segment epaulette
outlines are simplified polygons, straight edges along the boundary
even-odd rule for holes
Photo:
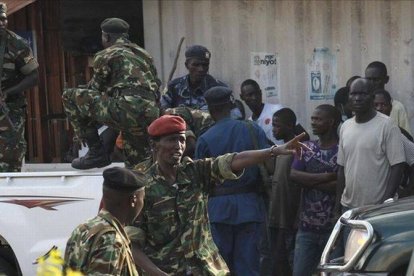
[[[8,36],[8,43],[14,48],[18,49],[24,47],[29,47],[29,43],[27,40],[13,32],[9,30],[6,30]]]

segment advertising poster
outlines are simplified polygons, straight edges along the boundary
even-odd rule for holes
[[[257,81],[261,88],[263,95],[263,101],[271,103],[279,103],[280,91],[280,63],[279,58],[277,53],[251,52],[251,59],[250,74],[251,78]]]
[[[313,55],[308,65],[308,75],[307,79],[309,95],[310,100],[329,100],[333,99],[337,88],[337,74],[336,57],[332,54],[330,52],[328,48],[315,48]]]

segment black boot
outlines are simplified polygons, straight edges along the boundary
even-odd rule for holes
[[[112,163],[111,162],[109,157],[101,142],[96,129],[86,129],[84,137],[86,140],[89,149],[86,155],[82,157],[74,159],[71,164],[73,168],[82,170],[94,168],[99,168],[104,167]]]

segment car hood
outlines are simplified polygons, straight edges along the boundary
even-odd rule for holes
[[[401,199],[388,203],[377,205],[372,205],[359,208],[354,210],[353,219],[359,219],[368,220],[372,218],[375,218],[379,216],[386,216],[390,214],[397,215],[400,213],[404,213],[409,212],[414,214],[414,195],[413,197],[409,197]]]
[[[393,202],[372,206],[368,206],[354,210],[352,217],[354,219],[369,221],[373,227],[376,233],[381,239],[390,238],[399,240],[401,238],[413,240],[414,238],[414,197],[407,197]]]

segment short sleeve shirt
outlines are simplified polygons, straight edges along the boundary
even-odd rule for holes
[[[276,140],[276,139],[273,135],[273,129],[272,122],[273,114],[277,111],[284,107],[283,106],[279,104],[275,104],[265,103],[262,111],[259,117],[255,121],[264,131],[266,135],[267,139],[269,139],[273,143],[278,145],[283,144],[283,140]],[[252,120],[252,118],[249,119]]]
[[[300,217],[299,228],[302,230],[316,232],[329,232],[333,226],[331,222],[333,215],[333,210],[335,203],[335,195],[316,189],[310,188],[303,188],[301,205],[300,210]],[[337,171],[337,162],[338,144],[328,149],[321,149],[317,141],[309,141],[304,143],[312,150],[310,151],[305,151],[302,159],[295,158],[292,165],[294,169],[310,173],[329,173]]]
[[[29,74],[38,68],[38,64],[27,42],[22,38],[13,32],[8,30],[6,31],[7,41],[3,64],[3,74],[1,77],[1,81],[2,89],[4,90],[14,85],[15,84],[15,80],[22,76],[28,75]],[[23,104],[25,103],[25,97],[16,96],[18,97],[13,97],[13,102],[17,102]],[[10,99],[6,100],[9,101]]]
[[[338,155],[338,164],[344,167],[345,179],[345,188],[341,200],[341,204],[350,208],[354,208],[372,204],[379,204],[383,198],[386,188],[391,170],[391,166],[405,162],[405,155],[401,137],[401,133],[396,124],[386,115],[377,112],[376,116],[368,122],[362,123],[357,123],[354,117],[345,121],[340,130],[340,139]]]
[[[398,125],[400,127],[404,129],[411,135],[411,130],[406,110],[401,102],[397,101],[398,100],[393,99],[392,103],[392,107],[391,111],[390,116]]]
[[[184,76],[173,80],[168,84],[168,90],[166,94],[162,96],[161,100],[161,104],[162,108],[171,108],[175,107],[184,106],[189,107],[195,109],[200,109],[206,112],[208,109],[206,101],[204,97],[204,93],[210,88],[220,86],[227,87],[227,85],[220,81],[214,78],[210,75],[206,75],[200,86],[195,89],[191,89],[189,83],[189,74]]]

